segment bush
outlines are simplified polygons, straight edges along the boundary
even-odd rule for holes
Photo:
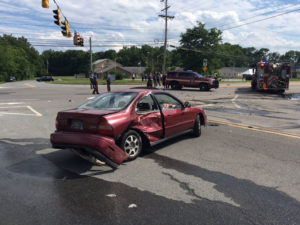
[[[117,80],[123,80],[124,76],[121,72],[117,72],[115,73],[116,79]]]
[[[123,80],[124,78],[124,76],[121,72],[117,71],[110,71],[111,76],[112,75],[115,75],[116,80]]]

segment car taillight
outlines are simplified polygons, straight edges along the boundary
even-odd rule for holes
[[[109,135],[109,136],[113,135],[113,129],[111,125],[109,124],[107,120],[103,120],[99,123],[98,128],[98,133],[104,135]]]
[[[56,119],[56,130],[60,129],[59,128],[59,122],[57,117]]]

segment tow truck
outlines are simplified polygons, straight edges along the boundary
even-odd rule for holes
[[[252,90],[260,90],[269,91],[267,90],[276,91],[282,93],[284,93],[287,88],[288,90],[289,86],[289,80],[291,76],[291,68],[290,64],[285,62],[277,63],[270,63],[261,61],[256,64],[255,72],[252,78],[251,86]]]

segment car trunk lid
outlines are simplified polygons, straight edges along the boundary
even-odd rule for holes
[[[58,131],[69,131],[76,132],[93,133],[97,133],[99,124],[105,115],[107,115],[115,113],[115,111],[101,110],[79,109],[72,109],[74,110],[69,110],[61,112],[58,113],[56,121],[56,127]]]

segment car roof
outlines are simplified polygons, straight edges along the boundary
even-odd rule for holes
[[[164,90],[150,89],[152,90],[146,89],[148,90],[142,89],[125,89],[121,90],[112,91],[113,93],[124,92],[130,92],[141,93],[148,94],[146,93],[159,92],[164,92]]]

